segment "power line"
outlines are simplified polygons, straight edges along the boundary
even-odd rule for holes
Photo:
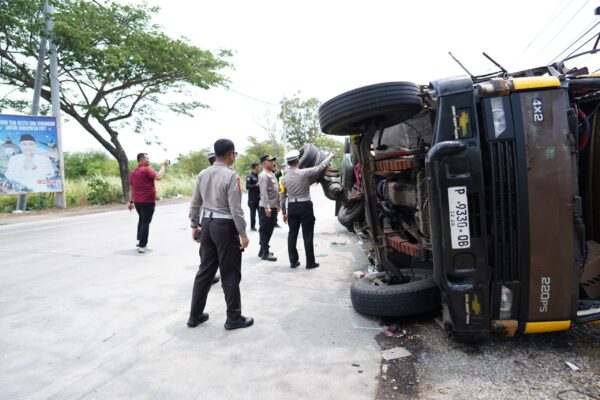
[[[586,0],[586,1],[571,17],[557,32],[547,43],[535,57],[536,58],[540,56],[548,47],[554,40],[558,35],[562,33],[563,29],[578,15],[589,2],[589,0]]]
[[[585,33],[582,34],[561,52],[555,57],[553,58],[551,62],[557,61],[559,57],[565,53],[574,45],[579,41],[586,35],[591,31],[598,25],[600,24],[600,20],[596,22],[592,22],[592,24],[587,27],[586,28]],[[589,42],[590,41],[588,41],[569,54],[564,58],[566,58],[570,56],[580,49],[582,47]],[[594,33],[594,37],[596,36]]]
[[[273,106],[275,106],[279,107],[281,105],[264,100],[260,99],[257,98],[238,91],[232,88],[227,88],[227,90],[231,91],[243,97],[250,99],[254,101]]]
[[[596,33],[590,37],[587,41],[582,44],[576,49],[574,50],[563,59],[566,59],[570,57],[583,47],[589,43],[593,40],[597,38],[598,34],[599,33]]]
[[[522,57],[529,48],[547,28],[551,26],[554,21],[574,0],[572,0],[565,4],[558,4],[554,11],[543,25],[542,29],[538,31],[538,32],[534,37],[524,49],[521,54]],[[561,8],[562,5],[562,10]]]

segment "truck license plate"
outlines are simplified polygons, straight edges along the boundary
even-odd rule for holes
[[[448,190],[449,214],[449,218],[451,233],[452,249],[465,249],[470,248],[469,209],[468,211],[467,191],[465,186],[458,187],[449,187]]]

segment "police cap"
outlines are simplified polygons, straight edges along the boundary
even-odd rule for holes
[[[300,155],[298,150],[291,150],[286,156],[285,158],[288,163],[292,162],[300,160],[299,159]]]
[[[260,157],[260,159],[261,163],[265,161],[276,161],[276,157],[274,157],[270,155],[264,155]]]

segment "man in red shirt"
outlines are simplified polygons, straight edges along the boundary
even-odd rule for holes
[[[165,174],[167,165],[169,164],[169,160],[164,161],[158,173],[153,170],[150,166],[150,159],[146,153],[140,153],[137,155],[138,167],[130,174],[130,191],[128,208],[131,212],[134,206],[139,216],[137,231],[138,249],[138,253],[146,253],[148,250],[147,245],[149,232],[149,228],[155,209],[156,196],[155,181],[162,179]]]

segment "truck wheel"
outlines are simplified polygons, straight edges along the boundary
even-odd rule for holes
[[[390,285],[386,284],[382,286],[376,284],[372,276],[355,281],[351,286],[350,290],[352,303],[355,310],[360,313],[374,316],[387,317],[398,317],[411,316],[436,310],[441,308],[440,292],[433,279],[433,271],[427,269],[413,268],[411,274],[411,269],[402,269],[401,273],[406,276],[413,277],[411,281],[401,284]],[[379,273],[374,277],[383,278],[387,273]]]
[[[316,146],[310,143],[306,143],[308,144],[303,145],[299,151],[300,155],[299,164],[299,168],[309,168],[315,166],[317,159],[319,155],[319,151]]]
[[[321,105],[318,112],[321,130],[329,135],[336,135],[363,134],[372,122],[376,122],[382,128],[390,127],[406,120],[420,112],[423,106],[417,85],[409,82],[389,82],[366,86],[346,92],[331,99]]]
[[[361,200],[350,203],[343,204],[338,212],[338,221],[344,226],[351,232],[354,232],[354,223],[363,221],[365,216],[364,213],[365,212],[364,201]]]

